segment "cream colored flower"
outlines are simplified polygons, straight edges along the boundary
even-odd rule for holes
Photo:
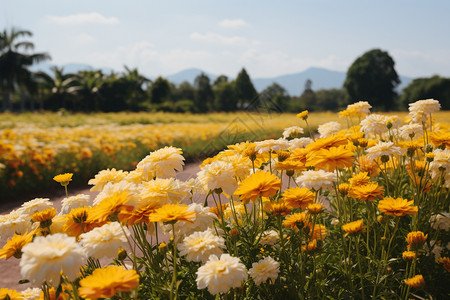
[[[347,106],[347,110],[352,111],[358,112],[358,113],[367,115],[368,114],[370,113],[370,108],[372,108],[372,106],[366,101],[361,101],[354,103]]]
[[[400,147],[395,146],[393,142],[383,142],[379,141],[375,146],[371,147],[367,150],[367,155],[369,159],[373,160],[378,157],[396,155],[401,155],[402,151]]]
[[[323,170],[318,170],[316,171],[312,170],[304,171],[296,180],[300,187],[305,187],[309,189],[319,190],[321,188],[325,189],[329,189],[332,187],[333,183],[337,181],[337,177],[335,173],[328,172]]]
[[[292,139],[299,138],[304,132],[303,128],[302,128],[298,126],[293,126],[291,127],[285,128],[285,129],[282,135],[284,139]]]
[[[268,256],[261,260],[256,263],[252,263],[252,268],[248,272],[251,277],[258,286],[269,279],[275,281],[278,276],[280,263],[274,260],[272,257]]]
[[[80,242],[85,250],[88,256],[92,257],[101,258],[103,257],[114,258],[116,257],[119,249],[127,247],[127,239],[126,235],[131,235],[126,227],[122,229],[121,225],[117,222],[112,222],[96,228],[88,232],[80,235]]]
[[[20,210],[13,210],[8,214],[0,215],[0,237],[5,238],[13,237],[14,233],[21,234],[25,233],[27,231],[31,231],[31,224],[30,220],[26,214],[22,214]]]
[[[114,167],[113,169],[109,169],[100,171],[97,175],[95,175],[94,179],[90,179],[88,183],[90,185],[94,185],[91,189],[91,191],[102,191],[104,187],[107,183],[117,183],[121,181],[127,176],[128,172],[125,172],[121,170],[116,170]]]
[[[314,141],[310,138],[306,137],[302,138],[297,138],[290,141],[289,142],[289,150],[294,150],[300,148],[304,148],[308,145],[312,143]]]
[[[41,289],[39,288],[28,288],[20,293],[22,294],[24,300],[38,300],[40,299]]]
[[[439,111],[441,107],[439,101],[432,99],[428,99],[424,100],[419,100],[413,103],[409,103],[409,111],[412,112],[422,112],[427,115]]]
[[[203,167],[201,171],[197,175],[200,182],[210,190],[222,189],[226,193],[229,195],[232,195],[238,186],[237,182],[234,176],[235,174],[234,168],[232,164],[222,161],[216,161]]]
[[[177,222],[175,225],[176,236],[181,237],[189,235],[197,231],[204,231],[208,229],[213,227],[214,223],[214,219],[217,219],[217,216],[211,212],[209,207],[205,207],[201,204],[193,203],[188,205],[189,207],[188,211],[194,211],[196,216],[192,223],[188,222]],[[167,229],[171,230],[170,224]]]
[[[186,255],[186,260],[189,261],[200,262],[205,263],[208,259],[210,255],[214,255],[219,256],[222,254],[222,251],[225,247],[225,240],[221,237],[215,236],[211,230],[207,230],[202,232],[195,232],[189,236],[185,237],[182,243],[178,245],[178,247],[181,256]]]
[[[283,150],[287,150],[289,147],[289,142],[285,139],[281,139],[273,140],[275,139],[271,139],[262,141],[254,143],[256,144],[255,150],[259,153],[262,153],[267,152],[271,150],[274,151]]]
[[[332,121],[319,125],[318,130],[318,131],[320,135],[320,138],[325,138],[337,133],[341,130],[341,124],[337,122],[333,121]]]
[[[162,178],[170,178],[175,176],[177,171],[182,171],[184,164],[184,158],[182,155],[182,151],[180,148],[172,147],[173,146],[167,147],[152,152],[137,164],[137,169],[143,170],[143,173],[147,181],[155,177]]]
[[[197,278],[196,280],[198,289],[208,288],[208,290],[211,294],[215,295],[219,293],[224,293],[228,291],[232,288],[240,287],[243,281],[247,279],[247,271],[245,265],[241,262],[239,258],[230,256],[229,254],[222,254],[220,259],[215,255],[211,255],[208,261],[197,270]]]
[[[440,230],[449,231],[450,227],[450,214],[448,213],[440,213],[432,216],[431,215],[430,222],[432,225],[433,229],[437,230],[439,229]]]
[[[274,245],[280,238],[279,239],[279,234],[277,231],[273,230],[269,230],[264,232],[263,232],[260,240],[260,244],[263,245]]]
[[[62,207],[60,212],[59,215],[61,215],[69,213],[72,209],[85,206],[89,206],[91,205],[90,200],[90,195],[84,194],[77,194],[79,195],[72,196],[65,198],[61,201]]]
[[[130,182],[124,181],[116,183],[110,182],[105,185],[100,193],[96,197],[93,203],[94,205],[98,205],[105,199],[112,197],[119,194],[126,195],[127,200],[126,203],[128,205],[137,205],[140,203],[140,199],[137,187],[136,185]]]
[[[143,183],[140,188],[140,205],[145,206],[150,205],[161,206],[165,204],[176,203],[180,203],[186,200],[189,196],[189,188],[187,184],[174,178],[164,179],[157,178],[157,179],[148,181]]]
[[[361,124],[361,131],[367,134],[379,135],[384,133],[388,131],[387,124],[387,120],[386,116],[378,114],[371,114],[361,121],[360,126]]]
[[[20,208],[16,210],[25,215],[31,215],[36,212],[42,211],[53,207],[53,203],[47,198],[36,198],[34,199],[29,201],[22,204]]]
[[[422,136],[423,134],[423,126],[420,124],[414,123],[410,123],[399,128],[399,133],[402,138],[406,140],[415,139],[416,139]]]
[[[21,275],[25,278],[40,285],[44,281],[48,281],[54,286],[58,286],[60,282],[60,273],[63,273],[72,281],[78,277],[80,268],[86,261],[85,253],[82,247],[76,241],[74,237],[70,237],[65,234],[57,233],[58,234],[49,235],[45,237],[36,237],[33,241],[22,248],[23,253],[20,263]]]

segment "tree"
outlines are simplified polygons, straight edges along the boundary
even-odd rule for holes
[[[250,78],[245,69],[246,68],[243,68],[238,75],[236,79],[235,87],[236,91],[236,95],[238,99],[238,107],[243,108],[246,103],[251,103],[258,95],[258,94]]]
[[[237,99],[235,91],[234,82],[221,81],[220,83],[216,84],[216,81],[214,86],[215,102],[215,109],[219,111],[224,111],[229,112],[237,110]]]
[[[28,41],[21,40],[22,37],[32,37],[32,32],[25,30],[17,30],[11,27],[10,31],[5,30],[0,33],[0,85],[4,91],[3,102],[3,110],[11,110],[11,99],[14,92],[18,89],[20,85],[26,85],[31,82],[32,73],[27,69],[31,65],[51,58],[47,53],[29,53],[29,51],[34,49],[34,44]],[[24,98],[20,96],[21,102],[21,108],[24,109]]]
[[[260,97],[260,101],[262,101],[267,109],[269,109],[280,112],[284,112],[287,111],[288,105],[290,101],[290,97],[286,89],[277,83],[274,83],[268,87],[261,92]]]
[[[347,72],[347,76],[343,86],[347,91],[351,101],[363,100],[367,100],[375,107],[380,107],[387,111],[393,109],[397,95],[394,89],[400,82],[399,77],[394,67],[395,63],[391,56],[386,52],[379,49],[375,49],[365,53],[360,57],[356,59]]]
[[[158,77],[153,83],[151,86],[150,91],[151,102],[155,104],[159,104],[165,101],[169,100],[171,92],[171,86],[169,81],[168,80],[161,77]]]
[[[408,103],[414,102],[418,100],[425,99],[433,98],[439,100],[443,110],[450,110],[450,78],[444,78],[437,75],[429,78],[419,78],[412,81],[408,86],[404,88],[402,94],[400,98],[400,102],[404,108],[408,107]]]
[[[189,82],[185,81],[184,81],[177,87],[173,89],[172,98],[174,102],[180,101],[183,100],[189,100],[193,101],[195,92],[193,87]]]
[[[102,87],[105,82],[105,76],[101,70],[92,71],[82,71],[78,72],[77,77],[77,92],[80,97],[78,105],[81,110],[88,111],[96,111],[100,110],[100,91]]]
[[[199,74],[194,81],[195,94],[194,99],[194,103],[196,107],[197,112],[204,113],[211,109],[214,99],[214,94],[211,87],[209,77],[203,73]]]

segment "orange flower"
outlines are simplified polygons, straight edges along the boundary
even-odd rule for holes
[[[315,200],[315,194],[305,187],[296,187],[294,188],[290,188],[284,191],[283,196],[282,194],[284,201],[285,201],[288,208],[293,209],[299,208],[304,209]]]
[[[307,209],[309,212],[309,213],[313,214],[317,214],[321,211],[323,207],[322,203],[312,203],[308,205]]]
[[[384,191],[383,187],[378,186],[378,183],[374,182],[372,182],[365,185],[358,186],[350,188],[349,196],[353,198],[358,199],[362,201],[368,200],[371,201],[383,196]]]
[[[416,253],[413,251],[404,251],[402,255],[403,259],[407,261],[413,260],[416,256]]]
[[[419,249],[421,249],[426,240],[428,235],[424,235],[424,233],[420,231],[414,231],[416,232],[411,232],[407,235],[406,239],[409,248],[414,250]]]
[[[250,200],[255,201],[259,197],[270,197],[274,196],[281,187],[281,180],[275,175],[268,172],[262,171],[258,171],[245,179],[239,184],[239,188],[234,193],[239,196],[242,201],[246,201]]]
[[[350,185],[353,187],[369,184],[370,182],[370,177],[368,177],[368,173],[366,172],[361,172],[355,175],[351,178],[349,180]]]
[[[299,213],[296,213],[285,217],[285,220],[283,221],[283,225],[288,228],[296,229],[300,229],[306,226],[307,226],[308,222],[307,215],[303,212]]]
[[[450,258],[448,257],[442,257],[439,259],[439,263],[442,263],[447,272],[450,272]]]
[[[378,203],[378,209],[382,212],[388,215],[397,216],[402,216],[415,214],[419,211],[417,206],[411,206],[414,202],[413,200],[409,201],[407,199],[399,198],[386,197]]]
[[[364,232],[364,226],[363,219],[362,219],[342,225],[342,229],[347,233],[343,236],[352,235],[353,235],[360,232]]]
[[[11,257],[13,256],[17,258],[21,258],[22,252],[22,248],[33,240],[33,233],[26,233],[22,235],[18,235],[15,233],[11,239],[7,241],[7,242],[1,250],[0,248],[0,259],[3,259],[7,260]]]
[[[370,177],[375,176],[379,174],[380,170],[377,164],[377,163],[372,160],[369,159],[367,155],[365,155],[358,158],[358,162],[360,167],[360,171],[363,172],[367,172]]]
[[[283,201],[282,201],[278,203],[274,203],[268,202],[264,205],[264,209],[265,211],[270,213],[273,215],[286,215],[290,213],[290,211],[289,209]]]
[[[188,211],[189,207],[187,205],[167,204],[157,209],[156,209],[154,213],[150,214],[149,219],[150,222],[157,222],[170,223],[178,221],[191,222],[191,224],[196,216],[195,211]]]
[[[70,211],[65,217],[65,222],[63,226],[63,230],[67,235],[77,237],[83,233],[88,232],[97,227],[99,227],[105,224],[105,221],[101,222],[97,222],[97,220],[89,218],[90,213],[93,209],[90,207],[78,207],[80,208],[75,208]]]
[[[312,239],[314,239],[323,240],[327,235],[327,231],[325,226],[320,224],[315,224],[314,227],[312,235]],[[310,225],[310,230],[312,230],[312,225]]]
[[[317,240],[315,239],[311,241],[306,245],[301,246],[302,251],[305,252],[312,252],[319,249],[319,248],[317,244]]]
[[[411,287],[418,289],[422,288],[425,284],[425,283],[424,279],[422,275],[417,275],[413,277],[408,279],[405,279],[404,283]]]
[[[350,167],[353,163],[354,157],[354,153],[346,148],[345,146],[340,146],[338,147],[331,147],[328,149],[321,149],[316,151],[310,152],[307,156],[307,166],[313,166],[317,169],[325,169],[331,172],[337,169],[337,168],[341,169]]]

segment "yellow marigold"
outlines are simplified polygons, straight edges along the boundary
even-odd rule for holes
[[[221,212],[223,213],[229,206],[229,204],[227,203],[224,204],[223,203],[219,209],[219,206],[215,207],[210,207],[210,212],[211,212],[218,216],[219,218],[221,214]]]
[[[322,210],[323,206],[323,204],[321,203],[312,203],[307,206],[307,208],[308,212],[312,214],[317,214]]]
[[[55,208],[49,208],[42,211],[36,212],[30,216],[31,220],[34,222],[45,222],[54,218],[56,214],[56,212]]]
[[[312,252],[318,250],[319,248],[317,244],[317,240],[315,239],[314,239],[307,244],[302,246],[301,247],[302,251],[305,252]]]
[[[441,148],[444,146],[446,149],[450,148],[450,132],[447,130],[440,130],[430,134],[430,139],[431,141],[436,147]]]
[[[293,150],[292,154],[291,152],[290,160],[294,161],[298,161],[304,164],[306,164],[306,157],[308,153],[308,151],[304,148],[298,148],[294,150]]]
[[[350,189],[349,196],[356,199],[363,201],[367,200],[371,201],[381,197],[383,196],[384,191],[383,187],[379,186],[377,182],[371,182],[371,183],[364,185],[353,187]]]
[[[92,274],[80,280],[80,284],[79,293],[81,297],[94,300],[101,298],[110,298],[114,296],[117,291],[124,292],[128,292],[136,288],[139,284],[139,276],[135,270],[127,270],[122,266],[110,266],[94,270]]]
[[[64,186],[64,185],[68,185],[71,180],[72,182],[72,179],[73,173],[63,173],[65,174],[60,174],[54,177],[53,176],[53,181],[54,180]]]
[[[16,290],[5,288],[0,288],[0,299],[2,300],[6,299],[11,300],[20,300],[24,299],[22,293],[16,291]]]
[[[353,235],[360,232],[364,232],[365,228],[364,227],[363,219],[362,219],[342,225],[342,229],[346,232],[345,236],[349,235]]]
[[[359,147],[364,148],[366,148],[369,144],[369,140],[365,138],[359,138],[357,141],[357,142],[359,146]]]
[[[411,206],[414,202],[413,200],[409,201],[407,199],[399,198],[386,197],[378,203],[378,209],[382,212],[388,215],[396,216],[400,216],[411,215],[415,214],[419,211],[417,206]]]
[[[13,256],[17,258],[21,258],[22,252],[22,248],[33,240],[33,233],[26,233],[22,235],[17,235],[19,234],[14,233],[13,237],[7,241],[7,242],[1,250],[0,248],[0,259],[4,259],[7,260],[11,257]],[[2,299],[1,296],[0,299]]]
[[[422,275],[417,275],[411,278],[405,279],[405,284],[411,287],[418,289],[422,288],[425,284],[425,283],[424,279]]]
[[[293,209],[299,208],[304,209],[315,200],[315,194],[305,187],[296,187],[294,188],[290,188],[284,191],[282,195],[285,202],[288,208]]]
[[[347,195],[350,189],[350,185],[346,183],[343,183],[338,186],[338,188],[339,192],[343,195]]]
[[[345,146],[340,146],[338,147],[331,147],[327,149],[322,149],[315,151],[311,152],[307,156],[307,165],[313,166],[317,169],[325,169],[331,172],[338,168],[340,169],[347,168],[353,165],[354,153],[346,148]]]
[[[329,137],[317,139],[312,143],[306,146],[305,151],[306,149],[306,153],[319,150],[322,149],[328,149],[332,147],[337,147],[348,144],[348,141],[345,135],[341,134],[334,134],[330,136]]]
[[[439,263],[442,263],[447,272],[450,272],[450,258],[448,257],[442,257],[439,259]]]
[[[65,221],[63,226],[63,230],[67,235],[77,237],[84,233],[88,232],[97,227],[99,227],[105,224],[104,220],[103,222],[99,222],[95,219],[89,218],[90,212],[92,211],[92,207],[80,207],[71,210],[68,214],[63,217],[65,217]]]
[[[122,191],[113,194],[104,198],[100,203],[93,207],[88,216],[88,222],[103,222],[107,221],[109,217],[115,215],[119,216],[122,213],[126,212],[130,212],[133,210],[133,206],[127,205],[127,203],[130,199],[129,198],[129,193],[126,191]]]
[[[306,120],[308,117],[308,110],[305,110],[297,114],[297,117],[301,119]]]
[[[263,171],[258,171],[245,179],[239,184],[239,188],[234,193],[239,196],[242,201],[246,201],[250,200],[255,201],[259,197],[271,197],[275,195],[277,191],[281,188],[281,180],[275,175],[271,173]]]
[[[411,249],[415,250],[417,249],[421,249],[426,240],[428,235],[424,235],[424,233],[420,231],[409,232],[406,238],[406,242],[408,243],[408,248]]]
[[[365,185],[370,183],[370,177],[369,177],[367,172],[360,172],[349,179],[349,182],[352,187],[358,186]]]
[[[294,171],[301,171],[306,169],[305,165],[300,161],[297,161],[289,159],[282,162],[277,162],[275,166],[275,169],[279,170]]]
[[[301,213],[296,213],[285,217],[283,221],[283,226],[294,229],[300,229],[308,225],[308,220],[307,215],[303,212],[299,212]]]
[[[404,251],[402,254],[403,259],[407,261],[413,260],[416,256],[416,253],[413,251]]]
[[[278,160],[278,162],[282,162],[289,158],[290,154],[290,152],[285,150],[278,150],[280,151],[276,151],[277,156]]]
[[[166,223],[179,221],[190,222],[192,223],[194,218],[196,217],[195,211],[188,211],[189,207],[187,205],[167,204],[157,209],[156,209],[154,213],[150,214],[149,219],[150,222],[162,222]]]
[[[156,211],[156,210],[160,206],[153,203],[148,205],[135,208],[134,211],[121,213],[121,219],[129,226],[133,226],[134,224],[143,223],[149,224],[149,216]]]
[[[312,235],[312,239],[323,240],[327,235],[327,231],[325,226],[320,224],[315,224],[314,227]],[[310,230],[312,230],[312,225],[310,225]]]
[[[368,174],[368,176],[372,177],[378,175],[380,171],[380,170],[377,164],[366,155],[362,156],[361,155],[358,159],[359,167],[360,165],[360,171],[363,172],[367,172]]]
[[[281,201],[278,203],[266,202],[266,204],[264,206],[264,210],[269,213],[273,215],[286,215],[290,213],[290,211],[289,209],[284,202],[285,201]]]

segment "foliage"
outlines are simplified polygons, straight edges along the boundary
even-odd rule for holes
[[[445,78],[438,76],[434,76],[429,78],[418,78],[412,81],[408,86],[403,89],[402,94],[400,98],[400,102],[403,108],[407,108],[408,103],[421,99],[428,99],[433,97],[440,100],[441,105],[443,110],[450,110],[450,78]]]

